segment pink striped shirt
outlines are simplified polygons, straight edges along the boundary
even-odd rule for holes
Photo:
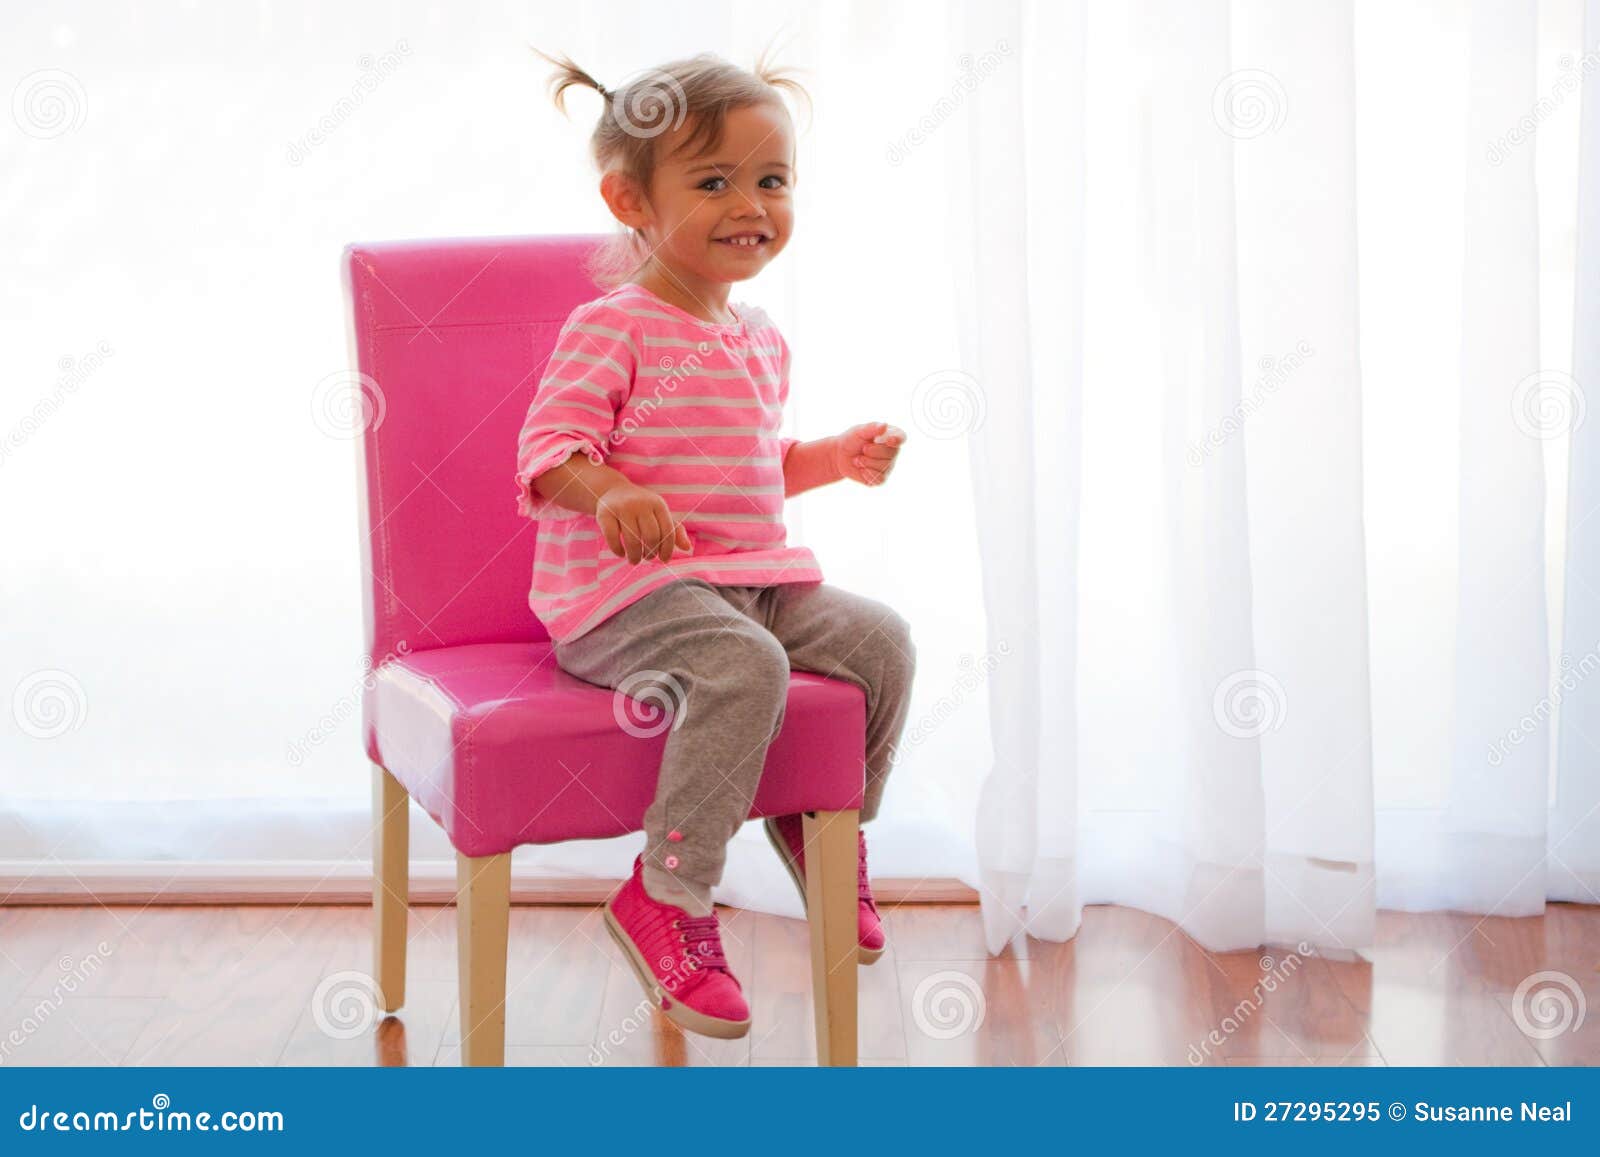
[[[760,308],[735,303],[733,325],[705,321],[629,282],[573,310],[560,333],[521,430],[517,454],[518,511],[539,521],[529,605],[556,643],[575,639],[653,590],[686,575],[724,586],[824,581],[819,564],[808,547],[786,545],[782,458],[799,439],[779,434],[788,391],[789,349],[777,328]],[[661,495],[674,515],[682,518],[694,549],[687,554],[677,550],[668,564],[651,557],[635,565],[610,553],[595,517],[563,507],[532,490],[530,480],[579,451]]]

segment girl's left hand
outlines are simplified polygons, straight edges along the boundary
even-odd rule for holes
[[[854,426],[836,438],[835,463],[841,476],[869,486],[882,484],[892,470],[900,449],[906,438],[904,430],[888,423],[879,421]]]

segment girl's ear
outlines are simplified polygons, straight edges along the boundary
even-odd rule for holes
[[[629,175],[612,169],[602,176],[600,189],[601,194],[613,216],[622,224],[633,229],[642,229],[650,220],[648,206],[636,182]]]

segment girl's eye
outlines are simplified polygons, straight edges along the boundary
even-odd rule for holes
[[[727,181],[726,177],[716,176],[702,181],[697,187],[702,190],[709,192],[719,192],[726,185]],[[762,188],[772,189],[784,187],[786,183],[783,177],[774,174],[763,178],[759,183]]]

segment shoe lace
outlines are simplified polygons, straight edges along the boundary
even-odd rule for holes
[[[684,917],[679,919],[678,924],[687,953],[695,962],[697,968],[717,968],[728,972],[729,966],[721,943],[717,917],[713,915]]]

